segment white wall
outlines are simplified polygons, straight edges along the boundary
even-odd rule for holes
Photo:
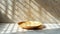
[[[17,22],[25,20],[32,20],[41,21],[46,23],[51,22],[52,23],[59,22],[60,17],[59,13],[60,15],[59,5],[60,7],[59,3],[60,4],[59,0],[55,1],[57,0],[30,0],[32,1],[26,0],[6,0],[8,1],[4,0],[0,0],[0,10],[2,14],[1,17],[2,15],[2,21],[5,22]]]

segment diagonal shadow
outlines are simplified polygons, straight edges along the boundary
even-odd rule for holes
[[[56,18],[58,19],[59,13],[60,11],[58,11],[58,8],[56,8],[57,7],[56,5],[58,5],[58,3],[56,3],[56,5],[54,4],[55,2],[54,2],[51,0],[50,2],[49,0],[43,1],[43,0],[39,0],[39,1],[38,0],[34,0],[52,15]],[[54,12],[55,14],[53,14]],[[46,2],[46,1],[48,1]],[[55,7],[56,6],[56,7]],[[57,11],[58,11],[58,12]]]
[[[58,24],[59,22],[56,22],[56,20],[55,19],[57,19],[59,21],[59,18],[55,16],[59,16],[59,12],[57,8],[55,8],[54,3],[52,3],[53,1],[49,1],[49,0],[43,1],[43,0],[39,0],[39,1],[38,0],[35,0],[40,6],[43,7],[46,11],[45,12],[47,12],[48,11],[48,13],[50,13],[53,17],[55,17],[55,19],[52,18],[51,16],[48,15],[50,17],[55,21],[56,24]],[[47,2],[46,2],[47,1]],[[57,3],[58,4],[58,3]],[[57,10],[56,9],[57,9]],[[57,11],[58,11],[58,12]]]

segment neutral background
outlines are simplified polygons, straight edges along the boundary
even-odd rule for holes
[[[31,20],[36,21],[34,20],[39,21],[40,21],[44,23],[59,23],[60,21],[60,0],[0,0],[0,22],[11,22],[9,23],[13,22],[17,22],[25,20]]]

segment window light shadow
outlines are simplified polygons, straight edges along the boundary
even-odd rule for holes
[[[5,23],[6,24],[4,29],[3,27],[3,32],[2,30],[1,34],[21,34],[21,33],[25,34],[26,32],[26,34],[31,33],[38,33],[36,34],[45,33],[47,34],[48,32],[46,31],[49,31],[49,33],[58,32],[60,32],[60,27],[57,28],[51,25],[57,25],[55,24],[45,24],[47,28],[48,27],[47,29],[43,30],[27,30],[19,29],[17,24],[15,23]],[[52,27],[47,26],[50,25]],[[3,25],[4,27],[4,24]]]

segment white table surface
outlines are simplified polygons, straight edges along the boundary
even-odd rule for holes
[[[27,30],[19,28],[18,29],[18,25],[15,23],[0,23],[0,34],[60,34],[60,24],[43,24],[47,27],[43,30]]]

